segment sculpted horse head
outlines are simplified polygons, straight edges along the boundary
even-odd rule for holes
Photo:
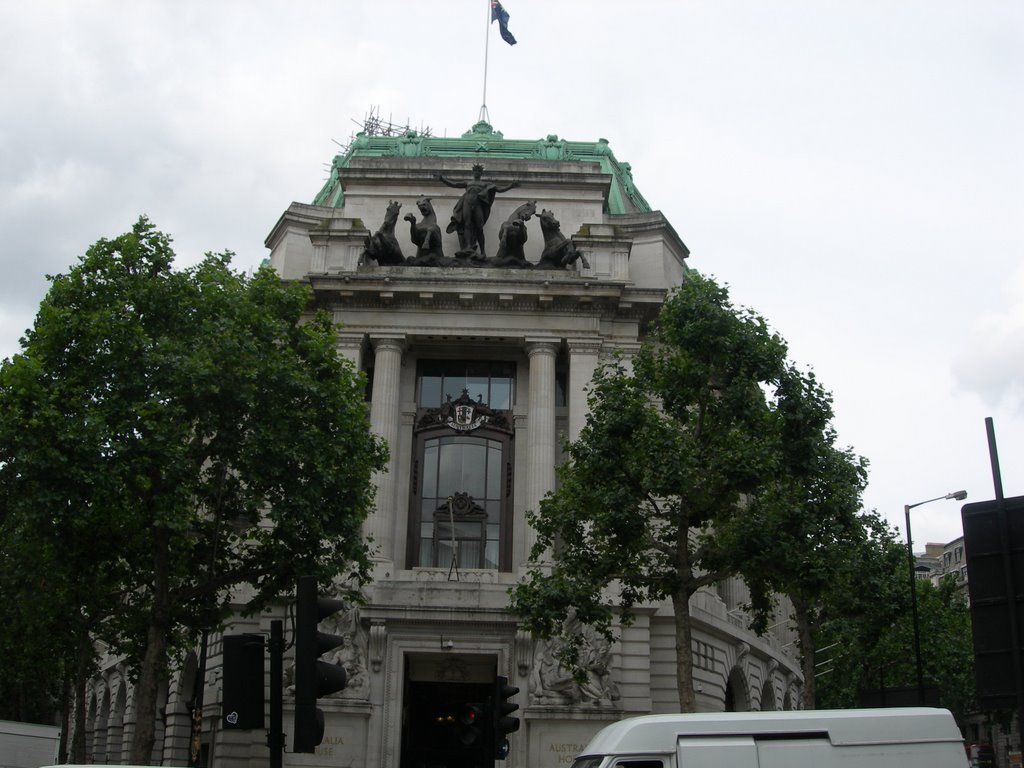
[[[581,252],[577,251],[575,244],[561,233],[560,224],[553,212],[546,209],[538,215],[545,243],[541,258],[537,266],[541,268],[564,268],[580,259],[584,267],[589,269],[589,263]]]
[[[396,201],[389,201],[383,222],[380,228],[371,236],[366,237],[364,250],[359,259],[359,264],[367,264],[372,260],[380,266],[389,266],[404,263],[404,257],[395,234],[395,228],[401,204]]]
[[[393,231],[397,222],[401,206],[400,202],[391,200],[388,204],[385,215],[382,230],[389,231]]]
[[[527,202],[517,207],[509,217],[508,221],[516,220],[525,222],[533,216],[536,212],[536,201],[527,201]]]
[[[417,200],[416,205],[424,219],[424,221],[436,221],[436,215],[433,208],[431,198],[423,196]]]
[[[546,234],[560,231],[560,223],[555,217],[554,213],[544,208],[538,216],[542,231]]]

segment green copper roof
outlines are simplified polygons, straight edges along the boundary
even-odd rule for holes
[[[551,135],[539,140],[507,140],[487,122],[481,120],[459,138],[443,138],[420,135],[412,130],[400,136],[368,136],[360,132],[343,155],[337,155],[333,160],[329,179],[313,201],[314,205],[340,207],[344,201],[344,190],[339,180],[339,170],[348,167],[352,157],[447,157],[524,159],[535,160],[597,162],[603,172],[614,177],[609,193],[608,207],[611,214],[652,211],[650,207],[634,184],[630,164],[617,161],[605,138],[595,142],[573,142]]]

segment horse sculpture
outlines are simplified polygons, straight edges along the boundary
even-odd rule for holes
[[[407,264],[418,266],[448,266],[452,261],[445,258],[442,247],[442,236],[431,201],[426,197],[421,197],[417,202],[417,206],[423,217],[421,221],[417,223],[415,215],[408,213],[403,219],[410,222],[410,233],[412,241],[417,247],[416,255],[408,259]]]
[[[577,260],[581,260],[583,267],[589,269],[590,265],[584,255],[576,249],[575,244],[561,233],[560,224],[552,211],[545,209],[538,216],[544,239],[544,250],[536,267],[543,269],[564,269]]]
[[[365,248],[359,260],[360,265],[372,260],[381,266],[391,266],[405,263],[405,258],[395,234],[395,229],[401,205],[398,201],[389,201],[383,223],[376,233],[366,238],[365,243]]]
[[[536,201],[528,201],[517,208],[501,226],[499,230],[499,246],[497,255],[492,262],[493,266],[512,268],[528,268],[532,266],[526,259],[524,252],[524,245],[528,237],[525,223],[536,213]]]

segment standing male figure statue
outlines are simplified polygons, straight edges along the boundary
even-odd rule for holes
[[[446,229],[448,233],[457,232],[460,244],[459,257],[471,257],[477,260],[486,259],[484,227],[488,219],[496,194],[504,192],[520,185],[518,181],[513,181],[504,187],[482,180],[483,166],[478,164],[473,166],[473,179],[465,182],[453,181],[438,173],[438,179],[447,186],[466,190],[454,207],[451,221]]]

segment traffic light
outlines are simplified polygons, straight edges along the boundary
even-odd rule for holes
[[[458,741],[462,747],[470,748],[481,746],[484,738],[483,724],[484,720],[481,707],[473,704],[466,704],[461,707],[457,720],[458,726]]]
[[[347,683],[346,673],[341,666],[318,660],[321,654],[342,644],[343,638],[318,631],[318,624],[324,618],[342,609],[345,605],[342,601],[318,596],[317,579],[305,576],[298,578],[295,627],[295,683],[294,752],[312,753],[323,740],[325,725],[323,712],[316,705],[316,699],[344,689]]]
[[[519,709],[519,705],[509,700],[519,692],[519,688],[508,684],[508,677],[498,676],[495,680],[493,697],[493,731],[494,759],[504,760],[508,755],[510,747],[507,736],[520,728],[520,719],[510,715]]]

